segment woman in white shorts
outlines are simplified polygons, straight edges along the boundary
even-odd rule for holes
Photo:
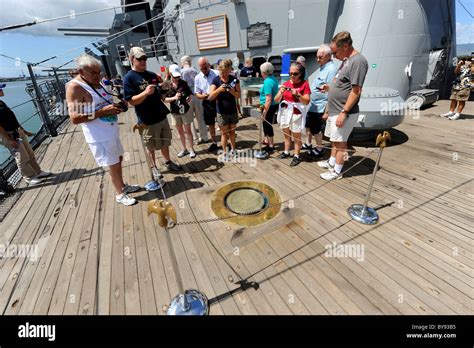
[[[302,146],[301,137],[301,133],[305,126],[305,118],[310,100],[310,94],[311,92],[309,84],[304,78],[305,74],[305,69],[301,64],[293,63],[290,68],[290,80],[285,82],[280,88],[274,99],[278,102],[281,101],[277,119],[280,126],[284,133],[285,139],[285,147],[284,152],[277,157],[283,159],[290,157],[290,149],[293,136],[295,147],[295,154],[290,162],[290,166],[296,166],[301,162],[300,155],[300,151]]]

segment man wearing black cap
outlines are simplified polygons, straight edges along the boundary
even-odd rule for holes
[[[21,126],[12,110],[0,99],[0,143],[6,147],[15,158],[19,171],[27,183],[31,185],[35,185],[41,183],[43,179],[51,175],[52,172],[42,171],[36,160],[35,155],[28,140],[28,136],[32,136],[34,134],[27,131]],[[4,96],[3,88],[5,87],[5,83],[0,86],[0,97]]]

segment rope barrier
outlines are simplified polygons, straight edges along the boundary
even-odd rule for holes
[[[221,221],[230,219],[241,216],[251,215],[256,213],[261,210],[254,210],[242,213],[233,213],[234,215],[229,216],[221,218],[214,218],[198,220],[194,221],[190,220],[176,223],[176,225],[189,225],[199,223],[207,223]],[[327,185],[332,181],[325,181],[325,182],[316,187],[310,189],[302,193],[281,202],[270,205],[266,208],[268,209],[279,206],[298,199]],[[357,166],[370,156],[370,155],[378,150],[378,148],[372,150],[369,154],[365,156],[347,169],[341,172],[342,177],[351,170]]]
[[[79,13],[75,13],[67,15],[41,20],[36,20],[32,22],[11,25],[4,27],[0,28],[0,32],[2,31],[20,28],[27,26],[31,26],[33,25],[45,23],[62,19],[65,19],[90,14],[96,13],[104,11],[111,10],[117,8],[133,6],[144,4],[149,4],[148,0],[143,2],[135,3],[131,4],[116,6],[95,10],[84,12]]]

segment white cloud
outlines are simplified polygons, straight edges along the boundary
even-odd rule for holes
[[[456,42],[457,44],[461,44],[474,43],[474,23],[466,24],[462,24],[458,22],[456,24]]]
[[[37,18],[40,20],[69,15],[72,13],[78,13],[91,11],[120,5],[120,0],[18,0],[0,0],[1,27],[12,25],[21,24],[33,21]],[[63,36],[65,33],[57,31],[57,27],[89,27],[110,28],[115,13],[114,10],[101,11],[102,12],[53,21],[22,28],[7,31],[13,33],[22,33],[34,35],[49,36]],[[115,11],[119,14],[122,9],[118,8]]]

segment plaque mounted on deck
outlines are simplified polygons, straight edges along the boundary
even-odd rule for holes
[[[271,25],[266,23],[257,23],[250,25],[247,29],[247,46],[249,49],[252,48],[266,47],[271,46]]]

